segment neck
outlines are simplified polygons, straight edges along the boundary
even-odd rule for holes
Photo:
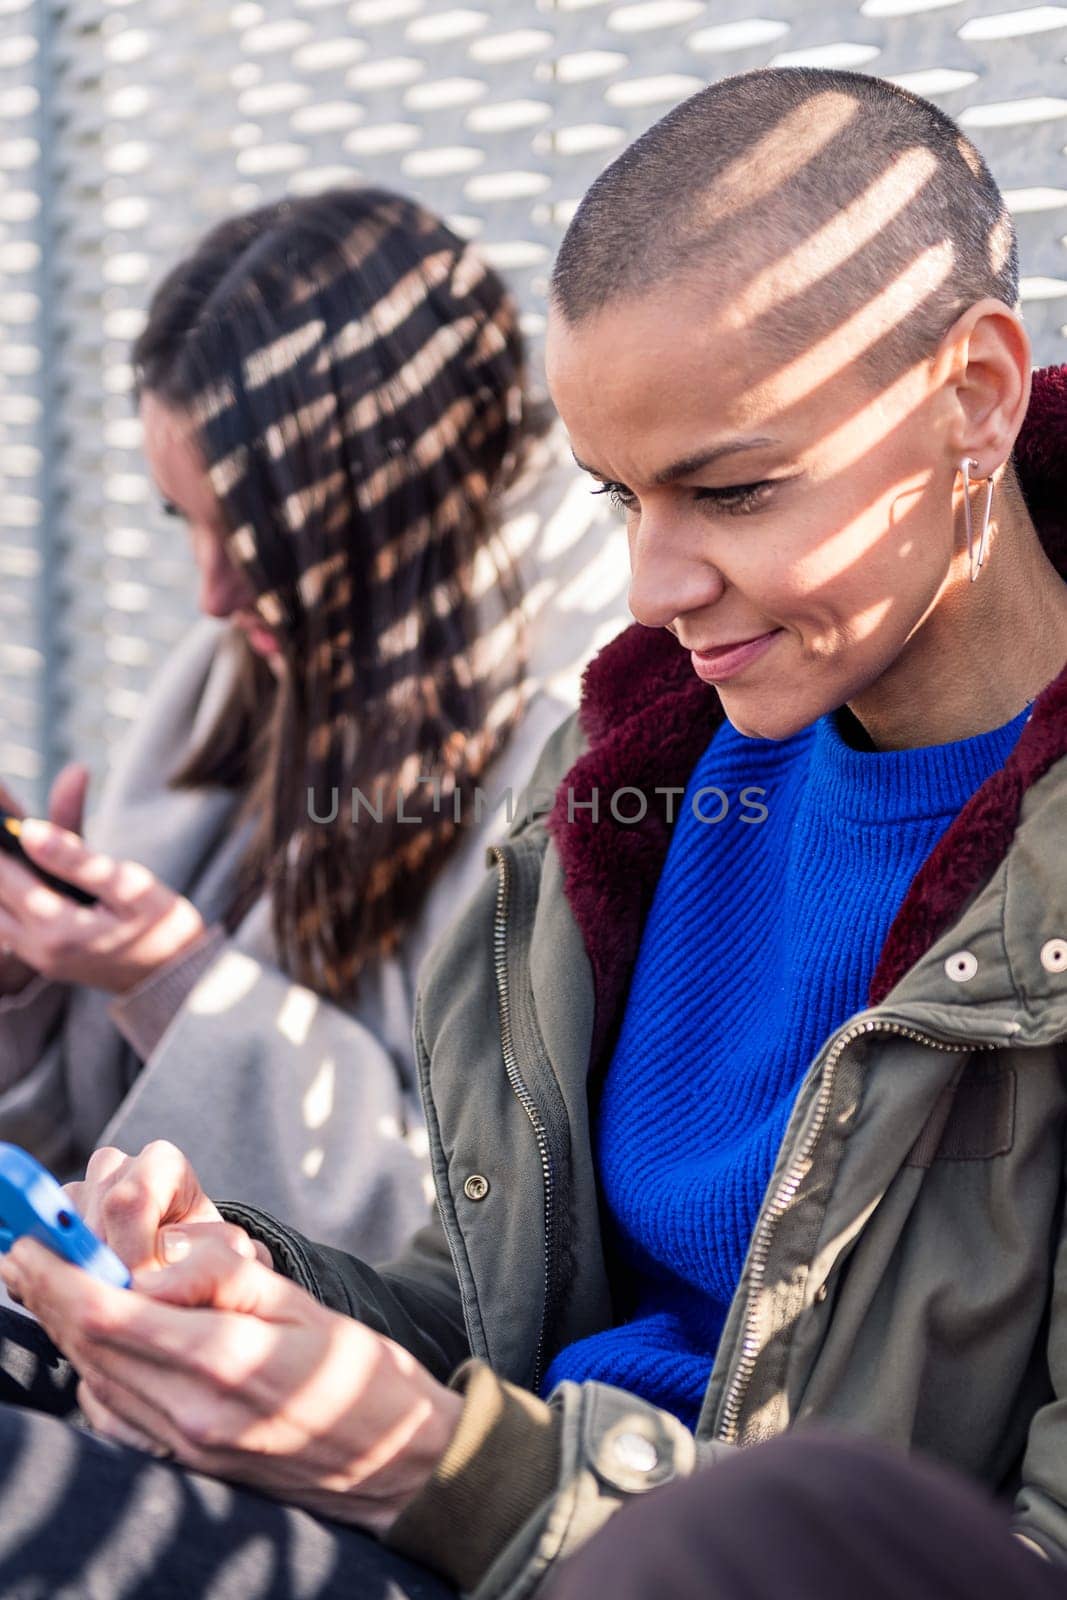
[[[934,602],[888,670],[870,688],[847,703],[877,749],[888,750],[954,742],[1006,724],[1063,670],[1067,657],[1067,585],[1047,557],[1020,493],[1007,479],[1000,487],[998,515],[991,519],[982,568],[976,581],[971,583],[965,545]]]

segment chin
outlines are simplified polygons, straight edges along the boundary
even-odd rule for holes
[[[737,732],[748,738],[781,742],[788,739],[809,725],[821,715],[821,711],[790,711],[787,707],[767,705],[765,709],[757,703],[733,707],[729,693],[720,691],[720,697],[727,717]]]

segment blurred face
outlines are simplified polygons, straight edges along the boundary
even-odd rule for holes
[[[186,418],[167,407],[152,393],[144,394],[140,405],[145,457],[167,513],[186,520],[199,579],[198,606],[205,615],[228,620],[245,634],[252,648],[279,671],[283,658],[275,635],[256,611],[256,594],[247,576],[231,561],[225,546],[227,530],[220,504],[212,488],[205,462]]]
[[[693,671],[717,688],[731,723],[750,736],[782,739],[845,702],[859,713],[865,693],[896,678],[901,696],[915,689],[902,665],[927,635],[939,597],[962,575],[955,549],[953,498],[957,462],[949,432],[949,405],[925,363],[881,389],[855,363],[858,331],[846,328],[797,355],[761,346],[739,294],[714,303],[681,285],[607,307],[573,327],[552,307],[546,353],[549,383],[578,461],[621,506],[627,522],[632,575],[630,607],[639,623],[669,628],[692,654]]]

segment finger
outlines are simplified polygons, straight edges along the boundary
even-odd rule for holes
[[[101,1146],[94,1149],[86,1163],[86,1186],[99,1185],[101,1181],[107,1178],[119,1168],[133,1159],[125,1152],[116,1147],[108,1146]]]
[[[74,903],[71,897],[43,881],[39,872],[3,852],[0,856],[0,904],[22,924],[22,936],[31,940],[25,951],[27,960],[40,964],[48,959],[48,949],[53,947],[61,952],[71,946],[80,946],[92,941],[111,924],[110,914],[105,917],[96,909],[88,909]],[[39,939],[44,947],[39,951],[35,948],[34,939]],[[20,840],[27,823],[19,825]],[[34,858],[26,851],[28,862]],[[48,870],[41,862],[39,870]]]
[[[81,1268],[67,1262],[34,1239],[26,1236],[16,1241],[7,1257],[4,1276],[7,1283],[40,1321],[52,1339],[79,1371],[92,1359],[93,1347],[110,1343],[118,1332],[133,1346],[152,1334],[152,1314],[157,1310],[140,1297],[102,1282]]]
[[[128,1158],[100,1185],[94,1213],[97,1229],[108,1244],[132,1270],[163,1263],[158,1251],[158,1234],[167,1223],[222,1222],[217,1210],[204,1194],[192,1166],[182,1152],[168,1141],[153,1141],[133,1161]]]
[[[58,827],[54,823],[38,818],[28,818],[20,826],[19,839],[26,853],[36,865],[62,879],[86,890],[108,905],[115,900],[120,869],[128,864],[118,862],[102,853],[89,849],[78,834]]]
[[[207,1239],[217,1239],[238,1255],[249,1260],[265,1260],[254,1240],[239,1226],[224,1222],[189,1223],[161,1228],[158,1236],[157,1253],[161,1260],[168,1265],[174,1264],[185,1258],[193,1247]]]
[[[0,1278],[3,1282],[9,1297],[14,1303],[20,1306],[24,1303],[16,1286],[18,1282],[18,1269],[12,1266],[9,1255],[0,1255]]]
[[[126,1423],[169,1447],[181,1461],[208,1469],[227,1458],[246,1418],[237,1396],[250,1375],[267,1363],[276,1333],[266,1322],[211,1310],[195,1310],[153,1303],[135,1291],[114,1290],[54,1257],[35,1241],[23,1239],[14,1247],[16,1283],[47,1334],[89,1384],[98,1402]],[[276,1276],[224,1250],[228,1259],[272,1279]]]
[[[46,893],[51,893],[36,874],[22,861],[4,851],[0,851],[0,904],[14,914],[25,905],[26,899],[32,891],[44,888]]]
[[[80,834],[82,827],[86,794],[90,778],[89,769],[84,763],[72,762],[63,767],[54,780],[49,797],[48,808],[49,820],[61,828]]]
[[[101,1436],[158,1457],[171,1457],[173,1448],[131,1422],[107,1405],[89,1380],[82,1378],[77,1387],[77,1404],[93,1431]],[[97,1379],[100,1390],[114,1392],[105,1380]]]
[[[92,1230],[103,1236],[101,1227],[100,1202],[107,1180],[130,1162],[130,1157],[116,1148],[104,1146],[94,1151],[87,1162],[85,1180],[70,1182],[62,1186],[74,1208]]]
[[[92,1427],[96,1416],[111,1437],[120,1437],[115,1429],[128,1430],[130,1437],[123,1440],[158,1457],[172,1457],[176,1463],[219,1476],[241,1455],[229,1446],[244,1421],[235,1416],[225,1402],[186,1376],[149,1370],[146,1375],[150,1388],[142,1387],[135,1374],[135,1387],[129,1387],[123,1378],[95,1370],[84,1383],[89,1408],[82,1406]]]
[[[148,1297],[175,1306],[212,1308],[245,1314],[270,1323],[297,1321],[315,1302],[288,1280],[260,1262],[237,1254],[216,1236],[191,1241],[187,1254],[178,1263],[153,1272],[140,1274],[135,1279],[135,1288]]]

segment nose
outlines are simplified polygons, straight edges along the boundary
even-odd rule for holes
[[[708,558],[700,530],[687,530],[684,524],[665,519],[654,521],[644,515],[630,539],[631,579],[628,598],[629,608],[636,621],[650,627],[664,627],[678,619],[715,603],[722,594],[724,586],[722,575]]]

